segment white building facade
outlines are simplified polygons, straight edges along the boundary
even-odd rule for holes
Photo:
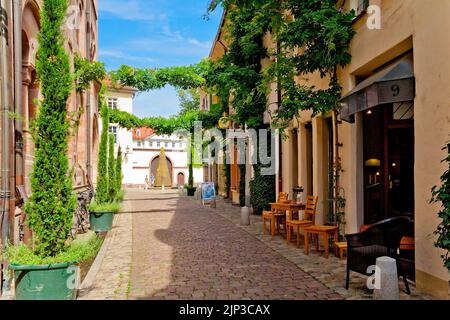
[[[164,149],[170,175],[171,179],[171,187],[175,188],[187,184],[189,176],[187,144],[187,140],[183,139],[175,135],[167,136],[158,136],[153,130],[146,128],[131,130],[122,129],[118,125],[110,124],[109,130],[115,137],[115,148],[116,154],[120,145],[123,156],[122,171],[123,169],[123,183],[125,187],[132,188],[145,188],[147,178],[150,182],[152,174],[156,177],[156,172],[160,156],[161,149]],[[109,108],[123,111],[133,114],[133,101],[137,91],[131,88],[126,87],[121,89],[113,88],[109,88],[107,95],[107,101]],[[195,185],[203,182],[203,167],[194,167],[193,173]]]

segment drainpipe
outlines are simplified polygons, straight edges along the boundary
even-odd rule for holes
[[[14,68],[15,72],[14,81],[14,96],[15,110],[16,114],[20,115],[15,121],[15,157],[16,179],[16,186],[24,186],[24,155],[23,132],[23,125],[21,117],[23,115],[22,94],[22,19],[22,0],[13,0],[14,30]]]
[[[92,141],[91,118],[91,92],[89,87],[86,91],[86,97],[87,101],[86,110],[86,119],[87,125],[86,140],[87,138],[86,145],[87,148],[86,153],[87,159],[86,168],[89,181],[92,181],[92,144],[91,146]],[[90,54],[91,54],[90,47],[91,49],[91,16],[92,4],[91,0],[88,0],[86,8],[86,27],[90,27],[89,28],[86,33],[86,56],[89,61],[91,60]]]
[[[3,30],[0,33],[0,83],[1,81],[0,92],[1,99],[0,102],[2,127],[1,130],[1,136],[2,140],[1,147],[1,186],[0,195],[1,203],[0,212],[1,234],[2,245],[4,245],[9,235],[9,215],[11,194],[10,189],[10,131],[10,121],[9,116],[11,100],[10,101],[9,67],[10,63],[8,58],[9,54],[8,30],[8,26],[9,0],[0,0],[0,30]]]

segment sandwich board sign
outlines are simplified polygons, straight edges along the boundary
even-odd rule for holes
[[[202,199],[203,204],[206,202],[211,202],[216,200],[216,196],[215,185],[214,183],[207,182],[209,183],[204,183],[201,185],[201,189]]]

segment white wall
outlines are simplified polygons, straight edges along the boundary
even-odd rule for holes
[[[186,150],[187,145],[186,141],[181,141],[175,136],[163,136],[153,135],[140,142],[137,140],[133,141],[133,151],[130,157],[131,161],[129,164],[132,168],[129,177],[126,178],[127,184],[138,185],[143,185],[145,182],[145,177],[150,175],[150,169],[152,160],[158,156],[159,156],[161,148],[165,148],[165,154],[172,164],[173,170],[173,174],[172,179],[174,188],[177,184],[177,178],[179,173],[184,173],[185,177],[185,183],[188,183],[189,171],[187,166],[188,160],[188,156]],[[203,168],[194,168],[194,183],[203,183]],[[175,147],[173,147],[173,143],[175,143]]]

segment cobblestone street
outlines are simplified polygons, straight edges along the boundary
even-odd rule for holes
[[[365,278],[353,274],[352,289],[348,291],[343,289],[344,264],[334,257],[327,260],[319,255],[304,256],[303,250],[286,244],[281,237],[271,240],[261,235],[259,217],[254,217],[250,227],[239,227],[239,209],[221,200],[215,209],[204,207],[192,198],[180,197],[176,191],[156,191],[128,190],[123,212],[116,219],[114,228],[105,241],[107,248],[99,257],[98,267],[87,277],[87,286],[81,293],[81,299],[183,299],[190,300],[213,299],[295,299],[299,300],[348,299],[366,299],[372,296],[364,290]],[[420,299],[424,297],[414,292],[412,296],[403,298]]]

